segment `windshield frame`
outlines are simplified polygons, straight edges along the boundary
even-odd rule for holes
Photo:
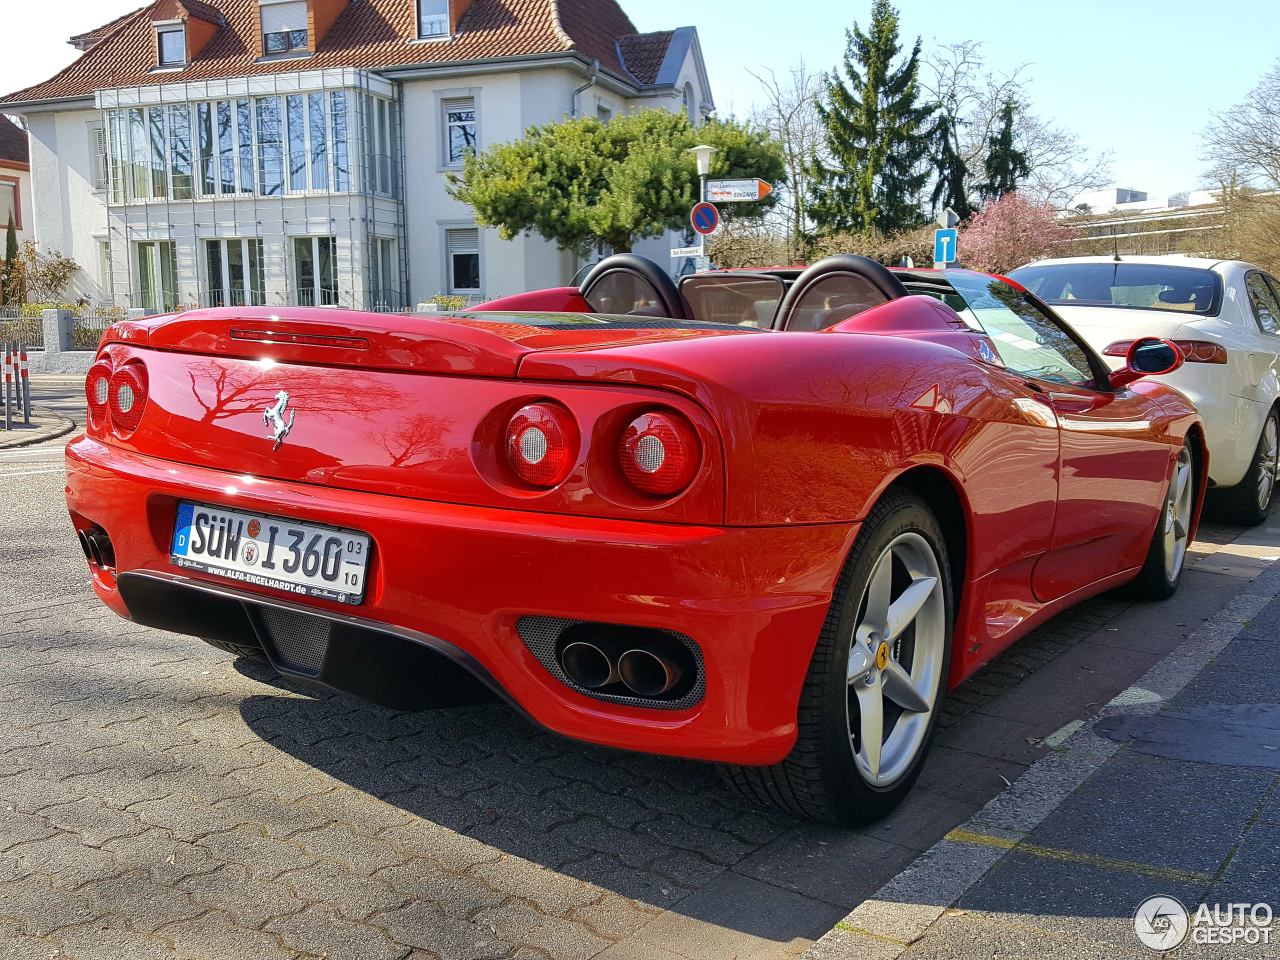
[[[1139,262],[1120,259],[1107,261],[1047,262],[1028,264],[1009,273],[1010,278],[1023,285],[1039,299],[1052,306],[1106,309],[1134,310],[1179,316],[1191,319],[1211,318],[1220,316],[1224,299],[1224,283],[1221,275],[1210,267],[1189,266],[1184,264]],[[1121,266],[1155,268],[1169,271],[1207,275],[1213,279],[1213,296],[1206,311],[1193,310],[1189,311],[1163,307],[1099,302],[1090,300],[1070,300],[1048,299],[1038,293],[1022,278],[1034,270],[1065,271],[1075,268],[1108,267],[1118,270]]]

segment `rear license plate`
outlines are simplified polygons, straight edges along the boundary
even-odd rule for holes
[[[245,583],[310,597],[315,597],[356,605],[363,601],[371,542],[367,533],[190,502],[179,502],[170,556],[173,564]]]

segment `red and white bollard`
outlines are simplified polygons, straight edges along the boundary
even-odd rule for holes
[[[20,395],[23,411],[24,425],[30,425],[31,410],[30,397],[29,368],[25,346],[19,344],[19,355]]]
[[[12,430],[13,408],[13,394],[12,357],[8,344],[4,344],[4,399],[5,431]]]

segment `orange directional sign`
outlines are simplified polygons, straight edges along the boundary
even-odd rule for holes
[[[712,203],[735,202],[754,202],[765,198],[773,192],[773,186],[767,182],[759,179],[728,179],[724,180],[710,180],[707,184],[707,199]]]

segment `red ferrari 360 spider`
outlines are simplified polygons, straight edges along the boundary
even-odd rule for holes
[[[1045,618],[1088,596],[1127,583],[1151,598],[1175,591],[1203,499],[1207,462],[1202,422],[1182,395],[1149,379],[1182,363],[1176,345],[1152,339],[1135,341],[1125,369],[1114,373],[1051,310],[1012,281],[967,271],[890,271],[863,257],[837,256],[803,270],[716,271],[673,282],[648,260],[625,254],[602,261],[580,286],[519,295],[455,317],[392,316],[304,309],[208,309],[113,325],[87,378],[88,430],[67,447],[68,503],[99,597],[121,616],[268,661],[281,673],[406,710],[498,695],[556,733],[607,746],[721,762],[742,791],[812,817],[853,824],[885,815],[918,776],[945,693]]]

